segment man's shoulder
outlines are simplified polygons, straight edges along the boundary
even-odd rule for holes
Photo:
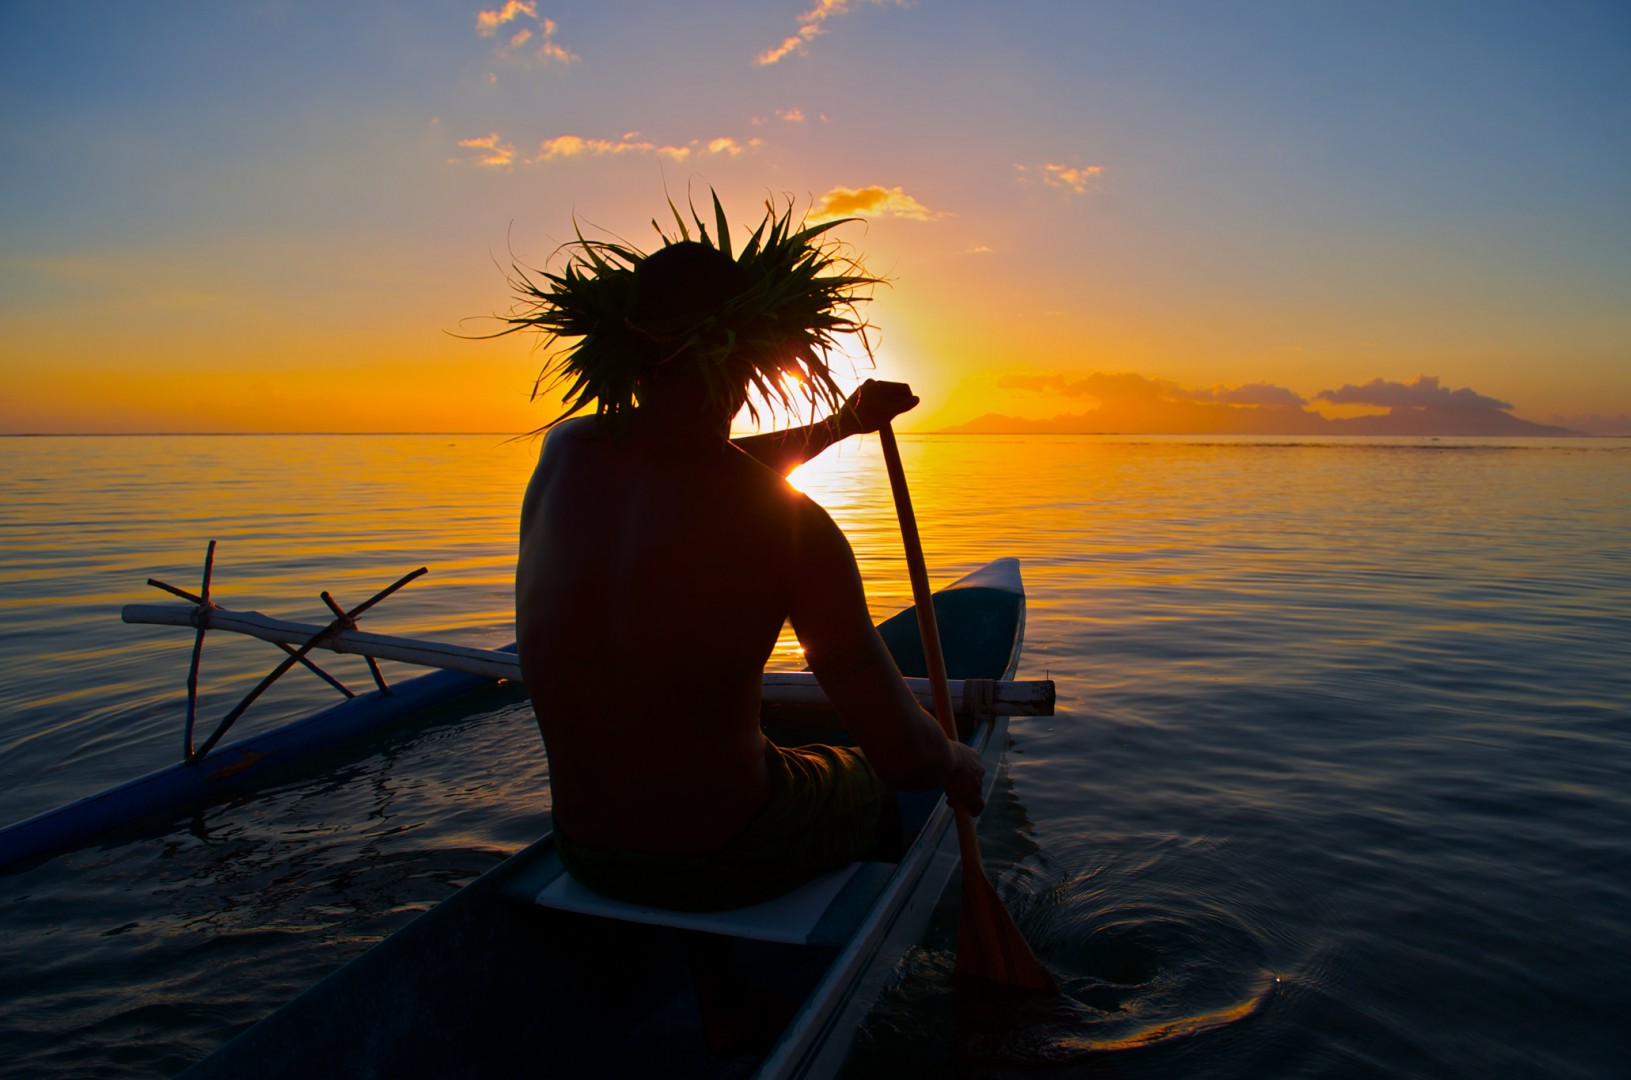
[[[551,427],[544,440],[539,455],[540,470],[551,471],[562,468],[578,469],[582,462],[597,460],[615,445],[615,440],[608,426],[596,416],[583,416],[562,421]]]
[[[545,447],[556,444],[593,440],[598,441],[606,437],[605,426],[597,416],[579,416],[560,421],[551,427],[545,439]]]

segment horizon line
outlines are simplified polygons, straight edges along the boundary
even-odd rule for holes
[[[1475,434],[1439,432],[1406,433],[1292,432],[1129,431],[1112,429],[1088,431],[961,431],[939,429],[922,431],[899,431],[900,435],[968,437],[1034,437],[1089,436],[1254,438],[1546,438],[1629,439],[1631,434],[1598,433],[1573,431],[1526,434],[1508,432]],[[466,430],[379,431],[314,431],[263,431],[23,432],[0,432],[0,438],[241,437],[289,437],[338,436],[361,437],[413,436],[502,436],[508,439],[520,439],[548,433]]]

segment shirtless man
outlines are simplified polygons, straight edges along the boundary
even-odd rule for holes
[[[782,474],[844,436],[870,431],[918,401],[904,385],[868,382],[827,423],[731,443],[728,424],[745,397],[745,381],[720,398],[690,366],[672,364],[642,369],[640,403],[620,430],[591,417],[562,422],[550,432],[523,502],[516,594],[519,659],[547,747],[558,850],[573,874],[604,893],[678,908],[730,907],[765,899],[821,872],[875,852],[890,826],[894,790],[944,788],[953,803],[979,813],[983,767],[970,748],[951,742],[910,693],[870,619],[856,562],[845,536],[820,507],[786,483]],[[822,747],[809,757],[768,746],[759,721],[761,676],[784,622],[790,619],[814,673],[864,754]],[[700,259],[694,250],[669,259],[666,248],[646,264]]]

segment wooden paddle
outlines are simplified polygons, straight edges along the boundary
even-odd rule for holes
[[[956,965],[957,972],[978,977],[998,985],[1057,994],[1057,982],[1040,963],[1001,902],[985,872],[971,816],[965,809],[954,808],[962,865],[962,896]],[[933,689],[936,717],[949,740],[958,741],[947,676],[921,543],[896,439],[888,421],[878,428],[902,535],[929,678]]]

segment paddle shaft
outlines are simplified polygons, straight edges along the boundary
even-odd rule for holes
[[[985,872],[970,813],[961,807],[953,807],[963,868],[963,902],[960,916],[957,970],[1001,985],[1057,993],[1057,984],[1038,960],[1004,908]],[[950,741],[958,741],[945,665],[921,542],[897,442],[889,421],[883,422],[878,431],[899,521],[937,719]]]
[[[930,685],[933,697],[935,715],[948,739],[958,741],[946,670],[919,533],[895,437],[890,424],[884,423],[879,432],[900,526]]]

